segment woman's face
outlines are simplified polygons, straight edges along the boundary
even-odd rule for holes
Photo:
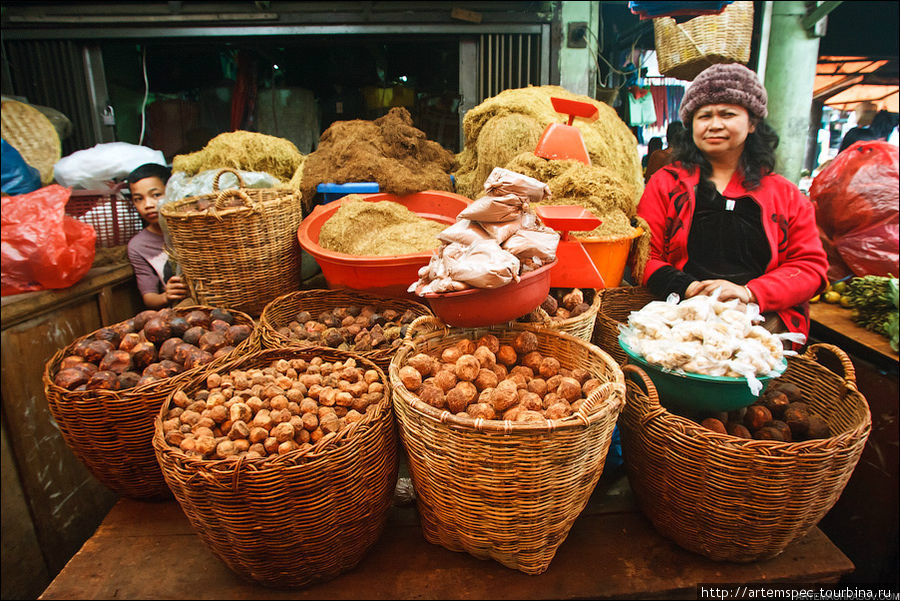
[[[157,205],[165,196],[165,192],[166,186],[159,177],[150,176],[133,183],[130,186],[132,200],[136,209],[142,218],[150,224],[154,225],[158,224],[158,219]]]
[[[743,150],[748,134],[755,131],[755,125],[752,121],[748,112],[743,106],[732,104],[713,104],[703,106],[694,113],[692,124],[693,141],[706,158],[722,158],[733,155],[740,156]]]

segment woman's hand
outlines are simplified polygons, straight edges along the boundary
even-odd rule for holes
[[[168,303],[176,302],[187,298],[189,294],[188,288],[180,276],[172,276],[166,283],[164,294]]]
[[[688,298],[700,295],[711,295],[716,288],[721,288],[721,292],[718,298],[723,301],[725,301],[737,298],[741,302],[747,304],[755,301],[751,292],[748,288],[723,279],[712,279],[692,282],[686,290],[685,295]]]

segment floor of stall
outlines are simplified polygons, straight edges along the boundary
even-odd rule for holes
[[[298,591],[271,590],[237,577],[202,544],[176,501],[154,503],[120,499],[98,529],[44,592],[40,599],[181,598],[210,599],[331,599],[496,598],[521,599],[634,598],[698,598],[698,583],[833,583],[854,570],[852,562],[816,527],[774,559],[744,564],[716,562],[689,552],[660,536],[637,508],[622,468],[607,471],[546,572],[535,577],[429,543],[423,537],[414,504],[392,507],[384,533],[356,568],[333,580]]]

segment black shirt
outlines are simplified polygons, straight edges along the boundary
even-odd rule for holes
[[[741,285],[763,274],[771,258],[771,252],[762,221],[761,209],[753,199],[747,196],[732,199],[724,197],[711,182],[701,180],[696,189],[696,204],[688,238],[688,259],[683,271],[667,266],[656,271],[648,280],[648,287],[658,298],[665,298],[673,291],[683,298],[687,287],[695,280],[722,279]]]

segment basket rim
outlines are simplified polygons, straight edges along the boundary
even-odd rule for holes
[[[670,440],[675,436],[704,444],[712,444],[741,449],[761,449],[774,456],[793,456],[801,452],[805,453],[822,452],[822,447],[847,446],[860,437],[867,438],[871,427],[871,413],[867,402],[853,383],[843,380],[848,396],[858,397],[859,406],[864,410],[865,418],[863,422],[845,431],[827,438],[787,442],[770,440],[750,439],[715,432],[686,417],[671,412],[661,405],[654,384],[640,367],[632,365],[626,365],[622,368],[629,386],[645,387],[638,392],[647,399],[646,405],[650,409],[640,417],[643,433],[649,430],[648,425],[652,422],[661,423],[666,431],[665,437]],[[810,357],[804,355],[790,358],[792,361],[801,360],[811,361],[827,369]],[[632,406],[637,408],[642,403],[631,402]],[[635,380],[632,376],[636,376],[640,381]]]
[[[361,304],[373,304],[398,303],[402,305],[409,305],[408,309],[415,311],[421,316],[429,316],[433,314],[429,307],[412,299],[391,297],[384,297],[350,289],[337,288],[339,289],[314,289],[294,291],[282,295],[267,303],[260,315],[258,327],[261,334],[272,337],[279,342],[283,342],[283,346],[306,348],[317,345],[286,337],[277,331],[278,324],[272,319],[272,315],[279,303],[300,302],[305,298],[316,296],[326,299],[333,296],[349,295],[360,299]],[[400,346],[364,351],[356,351],[352,349],[348,351],[369,358],[375,355],[387,353],[395,353]]]
[[[133,319],[133,317],[104,326],[76,338],[56,352],[45,364],[42,376],[45,393],[51,392],[61,397],[77,395],[77,401],[100,401],[121,400],[123,395],[134,396],[144,396],[144,393],[153,393],[161,386],[166,385],[175,379],[191,377],[193,369],[198,374],[210,366],[215,366],[218,360],[221,364],[230,361],[229,356],[222,358],[216,359],[207,364],[203,364],[161,380],[157,380],[129,388],[116,390],[96,389],[81,391],[70,390],[59,386],[54,383],[52,377],[58,373],[58,366],[68,351],[81,341],[90,338],[100,329],[112,327]],[[256,325],[252,318],[245,312],[229,308],[230,313],[239,315],[242,319],[246,319],[246,323],[241,325],[250,325],[252,329],[251,334],[232,351],[237,357],[242,354],[253,345],[254,336]],[[211,310],[217,307],[200,304],[181,307],[171,307],[180,314],[196,310]],[[53,371],[51,376],[51,366]]]
[[[558,430],[583,429],[595,424],[612,411],[621,412],[625,402],[625,382],[622,370],[610,355],[591,343],[567,333],[515,322],[472,328],[450,328],[435,318],[443,326],[443,330],[436,330],[421,337],[419,341],[452,335],[473,336],[477,333],[506,332],[513,330],[529,331],[548,338],[559,338],[582,347],[589,353],[597,356],[609,367],[616,379],[601,384],[588,395],[581,408],[588,407],[587,411],[580,410],[572,415],[561,419],[545,420],[541,422],[517,422],[506,420],[460,417],[445,409],[438,409],[422,401],[403,385],[399,377],[399,361],[418,349],[410,331],[390,363],[389,373],[395,405],[401,402],[408,408],[431,421],[441,423],[457,430],[487,433],[520,434],[548,434]]]
[[[203,210],[181,210],[185,206],[194,204],[199,200],[215,200],[221,193],[234,190],[253,196],[263,196],[277,194],[272,198],[263,198],[258,200],[264,206],[282,202],[288,198],[299,200],[299,191],[289,187],[283,186],[270,188],[230,188],[216,192],[186,197],[163,204],[159,209],[159,213],[167,219],[174,218],[207,218],[220,222],[223,218],[257,212],[254,207],[241,206],[229,207],[224,209],[211,211],[214,206]]]
[[[363,436],[355,436],[358,430],[362,434],[377,426],[378,420],[386,419],[391,410],[393,394],[386,374],[372,360],[355,353],[317,346],[304,347],[286,346],[259,350],[239,356],[228,362],[199,374],[179,385],[167,395],[154,419],[153,445],[159,457],[177,457],[179,462],[189,469],[223,475],[234,475],[242,471],[276,470],[308,463],[312,460],[325,459],[344,451],[348,446],[361,441]],[[309,449],[296,449],[282,455],[250,458],[242,457],[235,459],[206,459],[189,456],[180,449],[169,445],[164,439],[162,428],[163,419],[176,393],[200,384],[212,373],[221,373],[242,368],[250,362],[269,363],[272,356],[280,358],[285,353],[289,353],[295,358],[304,358],[297,355],[323,356],[336,355],[342,361],[351,358],[378,372],[384,387],[384,396],[377,406],[377,410],[364,415],[362,419],[349,425],[341,431],[327,434]],[[346,446],[336,444],[347,440]]]

